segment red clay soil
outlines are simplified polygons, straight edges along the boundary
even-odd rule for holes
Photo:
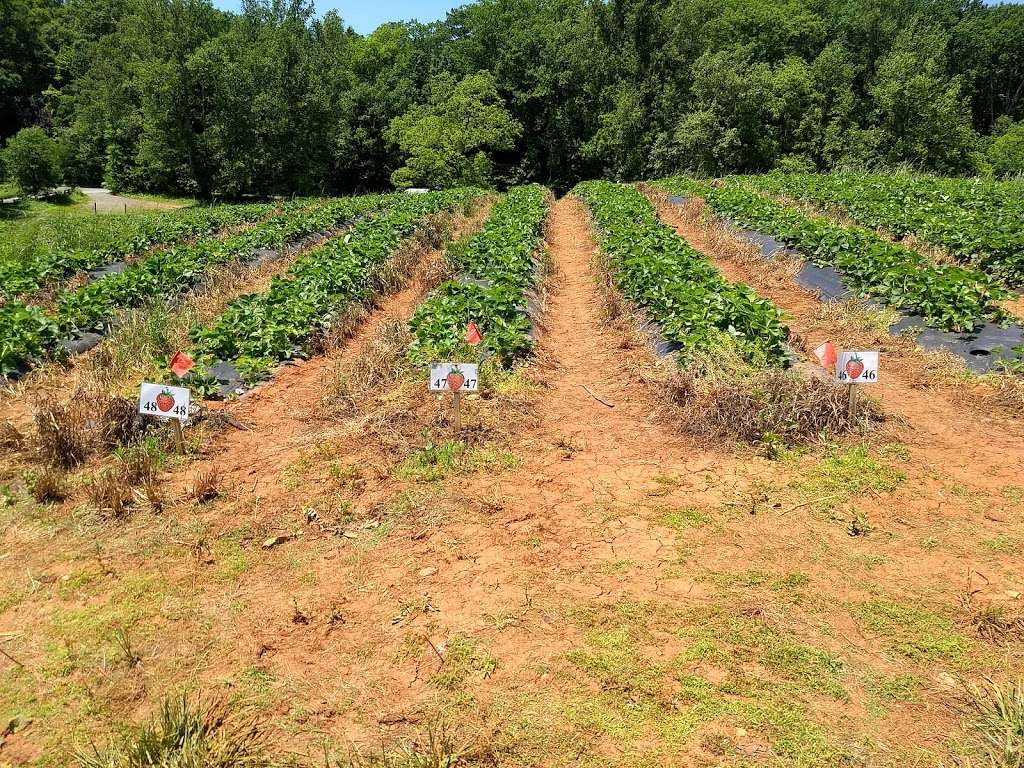
[[[311,717],[316,727],[372,743],[377,728],[418,721],[434,690],[428,683],[438,657],[426,643],[401,665],[393,662],[410,633],[421,633],[439,648],[461,634],[481,639],[503,665],[494,678],[503,695],[534,693],[547,676],[535,666],[540,659],[561,657],[580,638],[573,628],[545,617],[561,606],[650,594],[684,604],[701,599],[704,586],[670,568],[677,556],[670,531],[650,524],[639,508],[685,498],[688,504],[715,504],[732,492],[740,460],[702,449],[654,420],[652,394],[638,384],[637,369],[651,362],[645,350],[624,350],[621,333],[601,325],[599,296],[591,266],[595,247],[580,203],[564,198],[551,209],[549,244],[558,275],[546,309],[538,375],[546,385],[535,406],[536,425],[515,440],[515,453],[523,462],[513,473],[484,473],[451,479],[442,498],[376,470],[375,459],[357,444],[338,445],[336,456],[368,466],[376,492],[364,491],[363,501],[403,490],[417,500],[413,521],[391,533],[385,543],[362,555],[342,555],[333,547],[314,563],[319,588],[283,596],[272,579],[246,586],[243,596],[252,609],[239,617],[228,657],[257,659],[268,668],[310,680],[314,700],[333,700],[342,695],[357,701],[349,716],[323,711]],[[243,496],[259,496],[259,517],[275,514],[282,534],[301,527],[299,511],[311,489],[289,490],[280,478],[301,451],[331,442],[332,430],[311,416],[321,396],[321,381],[334,362],[315,359],[286,370],[270,384],[229,408],[251,431],[229,432],[210,458]],[[355,352],[386,315],[408,316],[416,293],[413,288],[386,302],[346,349]],[[628,583],[615,573],[593,573],[594,563],[635,563]],[[314,628],[294,624],[289,599],[316,618]],[[341,611],[344,623],[325,623],[325,616]],[[496,617],[508,616],[511,626],[495,628]],[[489,701],[489,680],[477,696]]]

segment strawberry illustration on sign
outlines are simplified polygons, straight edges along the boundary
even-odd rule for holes
[[[449,389],[453,392],[459,392],[465,383],[465,376],[458,368],[454,368],[448,373],[447,382]]]
[[[827,341],[815,349],[814,353],[823,367],[829,370],[834,370],[838,359],[837,352],[831,340]]]
[[[835,370],[836,379],[839,383],[848,384],[873,384],[878,382],[879,372],[879,351],[840,351],[838,355],[838,359]]]
[[[466,329],[465,338],[466,343],[471,346],[476,346],[480,344],[482,340],[482,336],[478,327],[475,322],[470,321]]]
[[[175,353],[170,362],[170,370],[179,378],[184,377],[194,366],[194,362],[189,356],[180,351]]]
[[[172,394],[169,390],[165,389],[156,397],[156,404],[159,410],[165,413],[170,411],[174,406],[175,400]]]
[[[846,363],[845,370],[850,379],[855,381],[863,375],[865,368],[864,361],[856,352]]]

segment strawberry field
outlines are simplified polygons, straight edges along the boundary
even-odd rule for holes
[[[1024,199],[1008,185],[978,180],[963,180],[908,176],[876,176],[850,173],[826,175],[772,173],[747,179],[751,186],[774,195],[781,195],[846,215],[865,226],[880,229],[898,238],[912,236],[924,243],[940,247],[958,262],[976,267],[1016,288],[1024,287]]]
[[[224,239],[210,237],[187,244],[155,251],[130,264],[124,271],[90,282],[78,289],[68,289],[57,296],[55,309],[44,309],[13,301],[0,306],[0,364],[4,374],[12,373],[45,356],[59,356],[58,340],[85,332],[102,331],[120,311],[142,306],[149,301],[181,295],[200,284],[210,269],[248,258],[258,249],[278,249],[319,232],[336,228],[383,202],[377,196],[325,202],[287,204],[281,212],[243,232]]]
[[[937,264],[918,252],[883,238],[870,229],[836,224],[823,217],[810,215],[754,190],[734,179],[727,179],[720,184],[681,178],[659,182],[663,187],[678,194],[699,196],[716,213],[729,219],[740,227],[769,235],[798,251],[816,264],[835,268],[859,294],[880,299],[893,307],[916,314],[935,327],[951,331],[969,331],[989,322],[1005,322],[1008,318],[998,304],[1012,295],[996,279],[974,267]]]
[[[37,290],[74,273],[119,261],[140,257],[150,248],[173,246],[187,240],[208,236],[228,227],[254,222],[271,215],[275,206],[267,204],[196,207],[176,212],[103,217],[99,220],[85,219],[80,216],[67,218],[40,233],[27,244],[12,237],[10,244],[0,245],[0,298],[11,299]],[[83,237],[82,229],[95,230],[89,238]],[[88,245],[80,242],[89,239]]]
[[[549,193],[538,185],[514,188],[496,205],[479,233],[449,249],[447,256],[452,268],[460,271],[460,279],[446,281],[420,306],[409,324],[415,339],[410,353],[421,362],[440,359],[473,358],[477,356],[464,342],[463,331],[469,322],[477,322],[485,339],[478,352],[495,356],[507,366],[528,355],[533,345],[527,295],[538,279],[540,249]]]
[[[364,210],[378,206],[382,211],[357,222],[345,235],[330,240],[298,258],[284,275],[275,278],[267,292],[239,297],[209,328],[196,328],[192,334],[196,359],[208,363],[218,360],[233,362],[247,379],[265,373],[278,362],[300,355],[308,343],[329,328],[348,305],[370,299],[375,289],[375,278],[395,250],[426,217],[468,203],[478,192],[467,189],[413,196],[395,195],[379,199],[355,199],[348,204]]]
[[[778,309],[745,286],[728,282],[708,260],[658,220],[653,206],[635,189],[608,182],[585,182],[573,190],[590,208],[598,229],[601,248],[611,264],[616,284],[626,297],[649,314],[666,338],[681,345],[684,351],[707,350],[719,343],[719,334],[726,334],[737,341],[749,357],[762,362],[780,364],[787,358],[783,347],[789,332]]]
[[[826,184],[817,178],[771,176],[633,184],[586,180],[560,198],[541,185],[373,194],[162,214],[159,235],[85,251],[0,302],[0,410],[0,767],[148,768],[152,764],[268,768],[671,766],[838,768],[1015,764],[991,759],[1024,705],[1015,683],[1024,665],[1024,422],[1024,380],[1009,367],[977,375],[960,359],[894,327],[895,308],[925,320],[939,339],[1013,331],[1013,296],[989,262],[965,253],[953,263],[879,221],[852,224],[807,190]],[[994,216],[1007,189],[979,183],[959,198],[936,182],[915,197]],[[852,290],[824,300],[799,280],[805,269],[827,270]],[[84,277],[79,266],[120,259],[121,270]]]

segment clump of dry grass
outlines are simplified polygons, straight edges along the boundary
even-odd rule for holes
[[[0,450],[9,451],[16,451],[21,449],[25,443],[25,437],[10,420],[0,420]]]
[[[201,504],[207,503],[220,497],[221,493],[220,485],[222,480],[222,476],[219,467],[212,467],[212,468],[198,472],[194,479],[190,493],[191,498]]]
[[[38,408],[35,415],[35,442],[41,458],[48,464],[66,469],[73,469],[84,463],[92,454],[131,444],[145,433],[145,426],[132,399],[112,395],[96,381],[87,381],[73,392],[65,404],[47,403]]]
[[[455,768],[459,766],[497,765],[496,757],[487,746],[471,742],[460,744],[456,742],[448,728],[442,723],[432,723],[427,728],[424,736],[389,749],[382,745],[379,749],[367,754],[355,749],[342,756],[327,755],[325,768]]]
[[[352,359],[343,361],[334,372],[334,376],[324,387],[322,400],[325,410],[336,415],[347,415],[353,413],[372,391],[397,382],[411,369],[404,352],[412,341],[406,322],[393,317],[382,321],[372,340]]]
[[[274,763],[269,754],[269,738],[259,723],[247,717],[233,715],[225,705],[207,705],[192,702],[184,695],[163,702],[158,713],[150,722],[126,733],[119,742],[102,751],[95,746],[79,751],[75,757],[80,768],[219,768],[270,768]]]
[[[881,420],[882,414],[874,401],[862,398],[856,416],[851,419],[848,407],[848,392],[845,387],[797,370],[763,369],[745,362],[731,344],[724,340],[714,350],[688,356],[685,367],[665,374],[661,382],[667,403],[669,419],[687,432],[701,437],[728,438],[752,444],[768,442],[798,445],[817,441],[825,437],[858,432],[872,422]]]
[[[125,452],[118,460],[115,466],[106,468],[86,483],[86,494],[92,504],[103,514],[116,518],[125,517],[136,504],[147,501],[154,510],[159,510],[163,503],[156,485],[156,463],[151,453],[142,447]]]
[[[47,467],[32,479],[30,488],[33,498],[39,503],[59,502],[67,498],[68,492],[66,475],[63,471]]]
[[[67,405],[54,404],[44,406],[35,413],[36,442],[43,460],[52,465],[66,469],[74,469],[85,461],[91,450],[92,437],[86,425],[86,414],[81,401],[73,400]]]

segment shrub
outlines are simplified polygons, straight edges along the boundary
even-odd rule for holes
[[[56,186],[60,180],[60,154],[58,145],[40,127],[24,128],[10,140],[6,149],[6,163],[7,171],[24,194],[33,194]]]
[[[988,152],[988,158],[996,175],[1005,177],[1024,173],[1024,121],[1014,124],[1004,133],[993,141]]]

